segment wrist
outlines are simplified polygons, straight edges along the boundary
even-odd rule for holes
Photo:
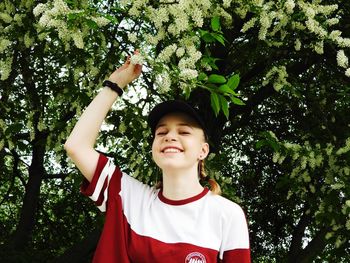
[[[118,94],[119,97],[121,97],[123,93],[123,89],[118,85],[119,84],[110,80],[105,80],[102,85],[109,88]]]
[[[124,90],[124,89],[127,85],[129,83],[124,83],[126,82],[118,78],[113,78],[109,77],[107,80],[117,84],[120,88]]]

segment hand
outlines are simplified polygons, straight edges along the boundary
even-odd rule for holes
[[[123,88],[131,82],[139,77],[142,71],[142,65],[137,64],[135,65],[131,63],[130,62],[130,56],[128,56],[128,57],[123,65],[115,70],[109,77],[108,80],[118,84],[121,88]],[[137,51],[134,51],[134,54],[139,54],[139,50],[135,50]]]

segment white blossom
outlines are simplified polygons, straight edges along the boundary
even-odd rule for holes
[[[277,163],[280,157],[280,153],[278,152],[274,152],[272,161],[275,163]]]
[[[334,183],[336,184],[332,184],[331,187],[332,189],[337,190],[341,189],[345,187],[343,183]]]
[[[0,53],[4,52],[11,44],[12,42],[10,40],[6,39],[1,39],[0,42]]]
[[[84,47],[83,35],[81,31],[79,30],[77,30],[73,33],[72,38],[76,47],[80,49],[83,49]]]
[[[169,21],[169,13],[167,8],[163,7],[156,9],[150,6],[148,6],[146,10],[147,14],[148,14],[149,18],[157,29],[158,29],[162,28],[164,23]]]
[[[30,32],[27,32],[24,36],[24,43],[27,48],[28,48],[33,45],[34,41],[34,39],[30,37]]]
[[[229,13],[224,9],[220,7],[217,7],[214,14],[221,17],[223,21],[223,23],[221,23],[227,27],[230,27],[232,24],[233,19],[232,18],[231,14]]]
[[[285,86],[289,86],[290,84],[286,79],[288,76],[288,74],[285,66],[277,66],[279,67],[273,66],[271,70],[266,74],[265,79],[262,83],[263,86],[265,86],[269,83],[272,82],[275,90],[278,91]]]
[[[50,23],[48,22],[52,19],[51,18],[47,13],[44,13],[39,20],[38,24],[43,27],[45,27]]]
[[[62,0],[55,0],[54,2],[54,6],[52,10],[50,11],[54,14],[64,14],[69,12],[70,10],[66,3]]]
[[[346,200],[345,205],[350,208],[350,200]]]
[[[177,48],[176,52],[176,56],[180,58],[181,57],[185,54],[185,49],[181,47],[179,48]]]
[[[254,27],[255,23],[257,22],[257,18],[255,17],[253,17],[242,26],[241,32],[243,32],[243,33],[247,31],[251,28]]]
[[[173,45],[170,45],[163,49],[159,55],[158,58],[160,61],[167,62],[171,59],[170,58],[176,50],[177,48],[176,44],[171,44]]]
[[[306,27],[300,22],[296,21],[293,21],[292,24],[293,29],[294,28],[303,31],[301,30],[305,30]]]
[[[311,193],[315,193],[316,191],[316,190],[315,186],[311,185],[309,186],[310,188]]]
[[[41,131],[45,130],[46,126],[43,120],[41,119],[40,119],[37,125],[38,130]]]
[[[319,23],[315,20],[310,18],[305,22],[307,28],[308,28],[310,32],[315,32],[315,29],[318,24]]]
[[[120,122],[118,129],[119,133],[124,134],[126,130],[126,126],[124,122],[122,122],[124,121]]]
[[[295,46],[294,46],[296,51],[300,51],[301,47],[301,41],[298,39],[296,39],[295,42]]]
[[[293,13],[293,10],[295,6],[295,4],[294,0],[287,0],[284,5],[286,9],[286,12],[289,14]]]
[[[345,75],[348,77],[350,77],[350,68],[347,68],[345,72]]]
[[[338,30],[334,30],[329,34],[329,38],[334,41],[340,37],[342,33],[342,32]]]
[[[338,66],[345,68],[349,67],[348,66],[348,57],[345,55],[344,50],[339,50],[337,53],[337,62]]]
[[[337,4],[329,5],[324,5],[318,4],[320,5],[315,6],[315,9],[317,13],[321,13],[325,15],[329,15],[338,9],[338,5]]]
[[[134,33],[129,33],[128,36],[129,41],[133,43],[135,43],[137,40],[137,35]]]
[[[179,77],[185,80],[189,80],[197,78],[198,74],[197,70],[189,69],[185,69],[181,70],[181,71],[179,75]]]
[[[0,60],[0,76],[1,74],[0,80],[6,80],[9,76],[12,70],[12,67],[13,57],[8,57],[4,60]]]
[[[276,140],[277,142],[278,140],[278,139],[274,132],[270,130],[268,132],[270,136]]]
[[[339,19],[337,18],[330,18],[332,19],[327,19],[326,22],[329,26],[332,26],[339,23]]]
[[[338,45],[343,48],[349,48],[350,46],[350,38],[346,38],[338,37],[336,40]]]
[[[165,94],[170,91],[171,85],[171,79],[168,72],[167,71],[163,71],[162,73],[156,76],[156,80],[155,85],[160,93],[163,94]]]
[[[92,20],[100,27],[101,27],[105,26],[111,22],[110,20],[104,17],[91,17]]]
[[[192,14],[191,16],[194,22],[197,27],[202,27],[203,25],[203,18],[201,10],[197,8],[194,8],[193,12],[192,10]]]
[[[324,53],[324,45],[323,41],[318,41],[314,46],[314,50],[317,52],[315,53],[322,54]]]
[[[134,65],[138,64],[142,65],[144,61],[144,57],[140,54],[135,54],[131,56],[130,60],[131,64],[135,64]]]
[[[10,23],[12,22],[12,18],[9,14],[5,13],[0,13],[0,19],[4,21],[4,22],[9,24]]]
[[[232,0],[223,0],[223,7],[226,8],[230,7]]]
[[[305,11],[306,16],[310,19],[310,18],[314,18],[316,14],[315,10],[311,7],[307,7]]]
[[[41,3],[37,5],[33,10],[34,17],[35,15],[36,17],[43,13],[43,12],[47,10],[47,8],[46,4]]]
[[[10,152],[13,148],[14,149],[15,146],[12,140],[10,139],[7,141]]]
[[[23,26],[23,17],[24,19],[26,15],[24,14],[15,14],[14,18],[13,19],[19,26]]]

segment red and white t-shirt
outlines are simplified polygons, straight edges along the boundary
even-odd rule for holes
[[[95,173],[90,184],[85,180],[81,188],[82,193],[90,197],[96,204],[101,211],[106,212],[105,224],[95,254],[93,263],[110,263],[138,262],[147,263],[208,263],[217,262],[250,263],[250,252],[248,230],[244,213],[238,205],[227,199],[212,193],[206,188],[198,195],[187,199],[174,201],[163,197],[162,192],[142,183],[130,176],[122,172],[105,155],[100,155]]]

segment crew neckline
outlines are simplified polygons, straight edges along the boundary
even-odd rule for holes
[[[205,186],[201,193],[198,194],[194,196],[184,199],[178,200],[174,200],[166,198],[163,194],[161,188],[158,194],[159,199],[164,203],[171,205],[184,205],[198,200],[205,196],[209,191],[210,190],[206,187]]]

